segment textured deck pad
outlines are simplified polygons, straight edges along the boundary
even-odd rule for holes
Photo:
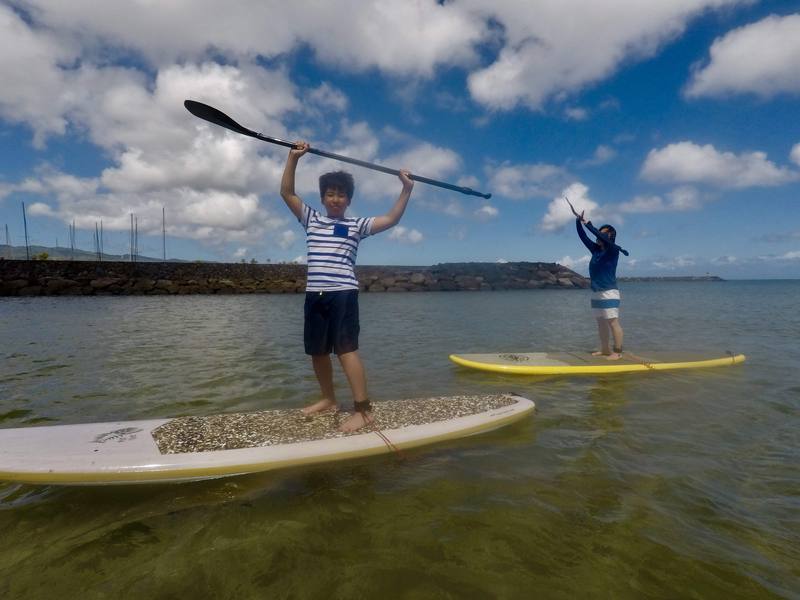
[[[517,398],[505,395],[437,397],[372,403],[374,424],[350,433],[339,432],[338,427],[349,415],[345,413],[332,411],[307,418],[297,409],[276,410],[248,413],[238,413],[198,417],[182,417],[174,419],[152,431],[152,435],[161,454],[201,452],[269,446],[351,436],[374,430],[390,430],[413,425],[423,425],[476,414],[514,404]]]

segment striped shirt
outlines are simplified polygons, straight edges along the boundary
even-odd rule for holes
[[[371,234],[374,218],[349,218],[337,219],[326,216],[304,204],[300,220],[306,232],[307,250],[307,282],[306,291],[333,291],[358,289],[358,283],[354,271],[358,247],[361,240]]]

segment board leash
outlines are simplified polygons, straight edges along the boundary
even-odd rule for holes
[[[399,462],[406,460],[406,456],[399,447],[394,444],[376,425],[376,418],[372,416],[367,417],[367,412],[356,410],[356,412],[361,412],[362,417],[365,421],[365,428],[370,431],[376,434],[384,443],[388,447],[390,451],[394,453]]]
[[[376,427],[375,422],[375,418],[371,416],[371,420],[367,422],[367,427],[374,433],[380,437],[380,438],[385,444],[395,455],[399,462],[405,461],[407,457],[400,448],[395,445],[381,430]]]
[[[636,362],[644,366],[648,369],[652,371],[659,370],[652,364],[654,363],[649,362],[645,359],[634,354],[628,351],[624,351],[620,356],[627,356]]]
[[[399,462],[404,462],[407,458],[401,449],[391,442],[391,441],[383,432],[379,430],[374,428],[374,422],[371,422],[369,425],[373,427],[372,431],[378,435],[383,441],[386,445],[396,456]]]
[[[628,351],[624,351],[623,356],[627,356],[652,371],[662,371],[666,374],[671,375],[676,375],[672,371],[675,369],[657,369],[654,364],[649,362],[645,359],[634,354]],[[729,356],[731,360],[731,365],[736,365],[736,354],[729,350],[725,350],[725,354]]]

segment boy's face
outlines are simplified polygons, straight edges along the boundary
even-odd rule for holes
[[[327,217],[340,218],[344,217],[346,211],[350,203],[350,200],[343,189],[335,187],[331,187],[326,189],[321,201],[327,212]]]

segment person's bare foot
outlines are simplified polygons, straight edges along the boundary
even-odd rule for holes
[[[336,409],[337,405],[335,401],[328,399],[323,399],[315,403],[302,409],[302,414],[306,416],[312,416],[321,413]]]
[[[590,354],[593,356],[608,356],[611,354],[608,352],[598,351],[594,351]]]
[[[340,431],[347,433],[355,431],[362,428],[367,425],[372,423],[374,420],[370,411],[357,411],[345,420],[345,421],[340,427]]]
[[[608,360],[618,360],[622,357],[622,353],[613,352],[605,357]]]

